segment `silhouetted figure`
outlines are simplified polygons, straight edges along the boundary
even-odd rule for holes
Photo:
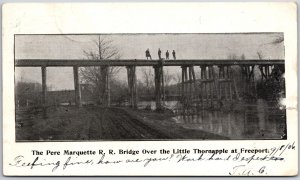
[[[152,59],[152,57],[151,57],[149,49],[147,49],[145,53],[146,53],[146,54],[147,61],[149,57],[151,61]]]
[[[169,58],[169,53],[167,49],[166,54],[166,60],[170,59]]]
[[[158,50],[158,55],[160,61],[161,59],[161,52],[160,47]]]
[[[173,59],[176,60],[176,55],[175,50],[172,51]]]

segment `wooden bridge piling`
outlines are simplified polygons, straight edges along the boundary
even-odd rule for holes
[[[128,85],[129,93],[130,98],[129,99],[130,106],[133,108],[137,108],[137,94],[136,77],[136,66],[127,66]]]
[[[80,84],[78,72],[78,66],[73,66],[73,71],[74,81],[75,97],[75,104],[77,107],[81,107],[81,99]]]
[[[184,97],[184,92],[185,94],[184,90],[184,86],[185,76],[184,70],[185,72],[185,66],[181,66],[181,97],[183,100]]]
[[[187,67],[185,66],[181,66],[182,71],[181,86],[181,94],[182,100],[185,100],[186,96],[186,91],[187,87],[186,89],[187,74]]]
[[[200,68],[200,73],[201,71],[200,78],[200,85],[199,83],[200,89],[200,95],[201,99],[202,109],[204,109],[204,107],[213,107],[214,103],[214,94],[215,96],[215,93],[218,98],[218,93],[216,88],[214,71],[213,69],[213,65],[201,65]]]
[[[100,67],[101,73],[101,92],[100,96],[101,94],[100,100],[101,98],[101,104],[105,106],[109,107],[111,102],[110,101],[110,87],[109,70],[109,66],[102,66]]]
[[[200,93],[201,99],[202,109],[204,109],[204,85],[201,81],[200,86]],[[200,74],[201,72],[200,79],[203,80],[204,79],[205,71],[205,67],[204,66],[200,66],[200,72],[201,70]]]
[[[214,89],[216,96],[217,100],[220,100],[220,95],[217,87],[218,83],[218,81],[215,74],[214,70],[214,66],[211,67],[212,71],[212,76]]]
[[[210,99],[211,107],[213,107],[214,103],[214,85],[213,87],[214,83],[214,77],[213,73],[214,75],[213,66],[211,65],[209,66],[208,67],[208,77],[210,81],[209,85],[210,93]]]
[[[159,68],[161,68],[160,72],[161,78],[161,89],[163,104],[165,101],[165,97],[166,99],[165,94],[165,89],[164,80],[165,82],[164,75],[164,69],[163,71],[164,68],[162,64],[161,67]]]
[[[230,65],[221,65],[217,67],[219,68],[219,70],[218,85],[219,83],[218,93],[219,99],[223,100],[221,99],[232,101],[233,99],[233,95],[235,94],[238,99],[238,93],[236,87],[236,85],[233,79],[234,79],[232,76],[232,70]],[[234,91],[233,89],[234,87]]]
[[[46,85],[47,80],[46,79],[47,75],[47,71],[46,66],[42,66],[41,68],[42,80],[42,104],[45,108],[46,104],[46,99],[47,97],[46,98],[47,90],[47,83]]]
[[[192,99],[193,97],[193,89],[192,91],[193,85],[192,87],[193,82],[192,71],[192,67],[190,67],[192,66],[188,67],[189,72],[188,73],[188,81],[189,95],[189,99]]]
[[[242,74],[243,78],[242,78],[244,83],[243,84],[243,90],[245,95],[253,95],[251,96],[256,97],[257,95],[256,84],[254,78],[255,65],[243,65],[241,66]]]
[[[229,88],[229,94],[230,100],[231,102],[233,98],[232,93],[233,95],[232,88],[232,83],[231,70],[231,66],[227,66],[227,75],[229,80],[230,80],[228,84]]]
[[[272,72],[272,71],[274,68],[274,66],[272,65],[260,65],[259,67],[261,74],[261,82],[267,81],[271,76]]]
[[[208,75],[207,66],[204,66],[204,80],[206,81],[203,82],[204,84],[206,99],[206,104],[208,108],[209,105],[209,89],[208,85],[209,85],[208,79]]]
[[[162,109],[162,72],[163,74],[162,70],[162,66],[157,65],[159,66],[154,66],[155,82],[155,95],[156,105],[156,109],[158,110]]]
[[[224,99],[227,100],[228,98],[228,94],[229,96],[228,91],[228,83],[227,82],[228,78],[226,68],[227,70],[227,66],[223,66],[223,78],[222,76],[223,80],[222,82],[224,89]]]
[[[195,98],[195,94],[197,91],[196,82],[196,78],[194,70],[194,68],[191,64],[190,66],[181,66],[182,71],[181,82],[181,96],[183,101],[185,102],[193,100]]]
[[[185,65],[184,72],[184,78],[185,76],[184,83],[184,95],[186,99],[188,96],[188,84],[187,86],[188,80],[188,70],[186,66]]]
[[[194,66],[191,66],[190,69],[192,73],[193,87],[194,91],[193,89],[193,95],[196,96],[197,88],[196,81],[196,77],[194,69]]]

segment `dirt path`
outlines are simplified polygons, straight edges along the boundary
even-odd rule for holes
[[[132,117],[122,109],[106,108],[105,109],[101,109],[95,112],[94,109],[90,109],[91,113],[94,112],[97,118],[93,121],[93,125],[90,128],[90,135],[89,139],[95,139],[95,140],[99,139],[116,140],[121,139],[119,140],[125,139],[129,140],[142,139],[162,139],[171,138],[164,133],[155,129],[152,127]]]
[[[28,120],[28,114],[25,113],[26,118],[22,119],[22,115],[18,115],[17,124],[21,123],[25,124],[21,127],[16,127],[17,136],[17,140],[156,140],[179,139],[224,139],[224,137],[217,136],[213,134],[187,129],[180,127],[175,124],[170,122],[170,116],[162,113],[148,112],[142,112],[128,109],[116,108],[86,107],[78,109],[74,107],[61,107],[57,109],[48,109],[46,118],[38,114],[30,114],[30,123],[26,123]],[[24,111],[21,112],[25,118]],[[32,111],[28,111],[29,114]]]

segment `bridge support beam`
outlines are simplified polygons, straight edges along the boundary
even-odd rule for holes
[[[75,104],[77,107],[81,107],[82,106],[81,102],[81,98],[80,85],[78,71],[78,66],[73,66],[73,71],[74,81],[75,97]]]
[[[163,71],[162,66],[154,66],[155,78],[155,95],[156,109],[158,110],[162,109],[162,95],[163,87],[162,89],[163,83],[162,85],[163,75]]]
[[[231,70],[230,66],[226,66],[223,65],[219,66],[219,94],[221,99],[228,100],[232,100],[232,94],[231,83],[230,70]],[[223,99],[222,97],[223,94]]]
[[[181,82],[182,80],[181,85],[181,93],[182,99],[183,101],[186,97],[186,85],[185,84],[186,80],[186,76],[187,72],[186,74],[187,68],[186,66],[181,66],[182,70],[182,73]]]
[[[190,81],[191,85],[190,83],[191,95],[192,97],[190,98],[195,98],[195,94],[197,90],[196,81],[196,76],[194,71],[194,67],[192,66],[190,66],[189,69],[189,77]]]
[[[206,79],[206,66],[202,65],[201,67],[200,65],[200,80],[201,78],[200,85],[200,92],[201,100],[202,110],[204,107],[204,102],[205,96],[204,98],[205,92],[205,88],[203,87],[206,87],[206,84],[201,81],[205,81]]]
[[[103,106],[110,107],[110,84],[109,80],[110,82],[109,75],[109,66],[101,66],[100,71],[101,69],[101,96],[100,94],[101,103]]]
[[[216,90],[217,90],[215,80],[214,70],[212,65],[209,65],[208,68],[208,73],[209,85],[210,93],[209,91],[210,99],[210,106],[213,107],[214,105],[214,99],[215,99],[214,95],[216,94],[217,99],[216,97],[217,100],[219,96]]]
[[[220,66],[219,67],[219,80],[218,78],[219,86],[219,99],[222,99],[232,101],[233,97],[234,94],[236,98],[236,99],[240,99],[236,84],[233,77],[232,78],[232,73],[231,66],[229,65],[222,65]],[[222,96],[223,94],[223,98]]]
[[[271,76],[273,68],[273,65],[263,65],[259,66],[259,67],[261,74],[261,82],[267,81]]]
[[[137,108],[137,94],[136,77],[136,66],[127,66],[127,70],[128,84],[129,93],[130,99],[129,97],[130,106],[133,108]]]
[[[187,103],[195,97],[196,87],[196,79],[195,75],[194,68],[193,66],[181,66],[182,70],[182,76],[181,89],[181,93],[182,101],[185,103]]]
[[[214,88],[213,84],[215,83],[214,78],[213,66],[201,65],[200,68],[201,72],[200,81],[200,89],[202,109],[204,109],[204,107],[208,107],[210,104],[211,108],[213,106],[214,92]]]
[[[244,84],[243,89],[245,95],[250,95],[254,97],[257,97],[257,93],[256,84],[254,78],[254,73],[255,65],[243,65],[241,66],[242,70],[243,80]]]
[[[47,92],[46,77],[47,71],[46,66],[42,66],[41,68],[42,80],[42,104],[45,108],[46,104],[46,98],[47,98],[46,96]]]

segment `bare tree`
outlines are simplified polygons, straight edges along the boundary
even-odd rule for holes
[[[176,75],[174,76],[174,80],[176,83],[180,83],[181,81],[181,75],[182,77],[181,72],[180,72],[176,73]]]
[[[180,91],[181,85],[182,84],[180,84],[182,80],[182,74],[179,72],[178,71],[174,77],[174,80],[177,85],[177,93],[180,94],[181,90]]]
[[[97,103],[105,105],[109,105],[110,99],[110,81],[114,80],[114,77],[118,71],[119,72],[120,68],[112,67],[85,67],[80,69],[80,74],[82,78],[82,82],[91,84],[93,86],[94,90],[93,90],[95,98],[97,98]],[[101,61],[114,59],[118,59],[121,57],[117,48],[113,45],[113,41],[100,35],[92,41],[94,48],[87,50],[83,50],[84,54],[88,60],[97,60]]]
[[[261,51],[258,51],[257,54],[259,59],[262,60],[263,59],[263,55]]]
[[[164,83],[166,87],[169,86],[171,81],[176,79],[174,77],[174,76],[171,75],[167,69],[164,69]]]
[[[147,67],[141,69],[142,75],[144,81],[143,83],[145,84],[148,97],[149,96],[151,96],[151,92],[153,88],[154,90],[154,74],[151,68]]]

